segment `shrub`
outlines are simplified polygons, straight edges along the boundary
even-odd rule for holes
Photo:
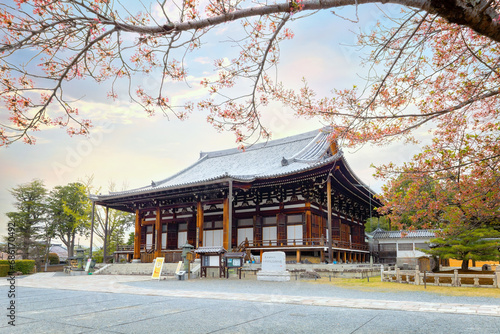
[[[34,272],[35,265],[35,261],[33,260],[15,260],[15,272],[19,271],[23,273],[24,274],[29,274]],[[7,260],[0,260],[0,265],[5,264],[3,265],[7,265],[10,267],[9,261]]]
[[[16,260],[16,271],[20,271],[24,274],[29,274],[34,272],[35,265],[35,261],[33,260]]]
[[[0,264],[0,277],[4,277],[8,276],[8,272],[9,272],[10,265],[6,264]]]
[[[54,264],[59,264],[60,262],[60,261],[59,257],[57,253],[49,253],[48,256],[48,260],[49,264],[53,265]]]

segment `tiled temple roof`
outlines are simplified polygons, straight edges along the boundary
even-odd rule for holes
[[[411,230],[395,231],[385,231],[381,229],[377,229],[372,233],[373,239],[383,239],[406,238],[435,238],[436,236],[434,230],[415,230],[409,231]]]
[[[242,182],[249,182],[259,179],[278,177],[309,170],[342,158],[342,151],[337,152],[332,156],[330,151],[329,128],[325,128],[285,138],[256,144],[243,151],[236,148],[209,152],[201,152],[199,160],[190,166],[163,180],[153,181],[150,185],[140,188],[94,197],[100,199],[118,196],[146,193],[153,191],[172,189],[213,181],[230,178]]]

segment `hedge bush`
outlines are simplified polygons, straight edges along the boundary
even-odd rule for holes
[[[54,264],[59,264],[60,262],[60,261],[59,257],[57,253],[49,253],[48,256],[48,260],[49,264],[53,265]]]
[[[4,277],[8,276],[8,272],[9,272],[10,265],[6,264],[0,264],[0,277]]]
[[[15,260],[15,272],[19,271],[23,273],[24,274],[29,274],[34,272],[35,265],[35,261],[33,260]],[[0,265],[5,264],[9,266],[10,268],[9,260],[0,260]]]

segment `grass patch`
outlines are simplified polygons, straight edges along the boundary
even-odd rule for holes
[[[423,285],[417,285],[401,283],[383,282],[380,281],[380,276],[376,277],[370,277],[370,282],[366,279],[331,278],[331,281],[326,277],[313,281],[308,281],[313,284],[322,284],[333,285],[339,287],[363,291],[382,292],[406,292],[419,291],[439,294],[451,296],[479,297],[500,298],[500,288],[484,288],[462,287],[432,286],[428,284],[426,290]]]

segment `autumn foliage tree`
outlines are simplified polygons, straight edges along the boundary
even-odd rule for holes
[[[414,181],[407,198],[398,198],[397,187],[386,188],[387,212],[397,213],[399,207],[415,202],[416,219],[426,205],[436,217],[458,224],[472,217],[478,221],[498,221],[498,174],[500,131],[499,112],[500,2],[496,0],[466,0],[444,1],[416,0],[365,1],[355,0],[294,0],[285,2],[233,1],[226,0],[202,2],[191,0],[152,3],[138,10],[124,1],[99,0],[85,1],[16,0],[0,6],[0,28],[3,34],[0,49],[0,96],[6,116],[1,119],[0,144],[6,145],[20,139],[33,144],[32,131],[51,125],[67,127],[69,134],[87,134],[92,124],[74,105],[76,99],[65,91],[72,80],[87,79],[107,84],[110,99],[119,99],[117,85],[126,80],[128,87],[128,98],[138,104],[149,114],[160,112],[183,119],[195,108],[208,112],[207,120],[219,129],[234,131],[237,143],[244,144],[252,135],[268,137],[270,133],[261,121],[260,113],[270,100],[279,101],[300,116],[318,118],[333,126],[332,137],[347,146],[367,143],[384,144],[396,140],[416,142],[415,132],[429,127],[434,141],[405,166],[398,168],[392,165],[381,166],[378,172],[382,178],[402,174]],[[287,26],[290,21],[312,18],[314,12],[352,5],[358,7],[371,3],[390,3],[401,6],[402,13],[389,18],[390,26],[378,25],[372,33],[359,35],[360,44],[368,50],[365,61],[368,71],[365,86],[335,90],[331,96],[320,96],[306,83],[298,91],[279,81],[280,43],[294,36]],[[216,76],[203,79],[201,83],[207,90],[208,97],[176,106],[168,92],[169,83],[187,80],[188,72],[183,61],[202,47],[205,36],[214,28],[226,24],[241,24],[243,34],[226,36],[241,52],[233,59],[213,58]],[[420,205],[416,194],[422,174],[436,181],[434,199]],[[149,90],[136,81],[137,75],[156,75],[160,81],[159,87]],[[332,14],[332,19],[343,19]]]

